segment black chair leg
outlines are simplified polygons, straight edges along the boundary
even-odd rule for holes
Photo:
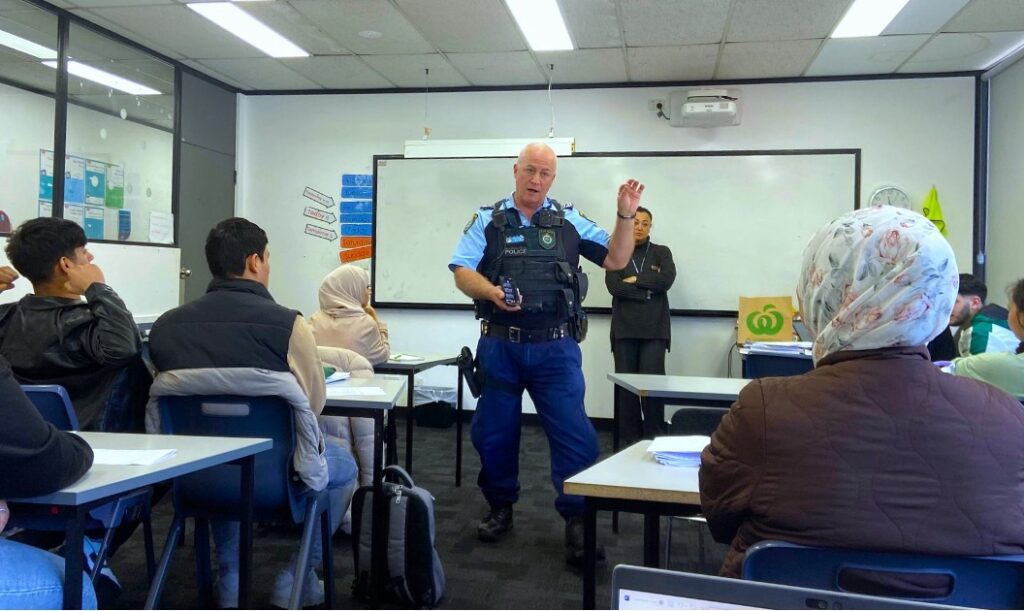
[[[213,581],[211,567],[209,520],[201,518],[196,518],[194,524],[194,542],[197,577],[197,587],[200,599],[200,608],[210,608],[213,597]]]
[[[321,526],[322,558],[322,565],[325,594],[326,609],[335,609],[334,596],[333,553],[333,548],[331,526],[331,512],[329,502],[321,514],[320,522]]]
[[[96,555],[94,563],[90,573],[90,579],[94,584],[106,560],[107,553],[116,530],[114,527],[106,529],[100,548]]]
[[[303,532],[298,556],[293,571],[293,585],[288,609],[301,609],[301,596],[303,588],[306,570],[311,552],[313,532],[315,528],[315,522],[319,505],[317,497],[313,497],[307,503],[303,524]]]
[[[175,516],[168,534],[166,542],[157,571],[156,577],[151,584],[145,605],[145,609],[155,609],[158,602],[167,578],[173,553],[183,534],[185,522],[185,518],[181,517]]]
[[[152,584],[156,571],[155,549],[152,529],[151,514],[147,507],[147,510],[143,518],[144,543],[145,547],[147,574],[148,581]]]

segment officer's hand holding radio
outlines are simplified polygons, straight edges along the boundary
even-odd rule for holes
[[[522,296],[518,289],[509,278],[503,277],[500,285],[494,285],[494,290],[489,297],[490,301],[500,309],[507,312],[515,312],[521,310]]]

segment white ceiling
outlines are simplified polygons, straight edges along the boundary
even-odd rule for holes
[[[827,39],[852,0],[558,0],[577,50],[541,53],[531,52],[502,0],[276,0],[238,5],[314,55],[308,58],[272,59],[227,33],[184,6],[188,0],[51,0],[53,4],[162,53],[241,90],[295,90],[546,85],[550,63],[554,84],[611,83],[933,73],[983,70],[1024,43],[1024,0],[912,0],[879,38]],[[0,19],[20,9],[17,0],[0,0]],[[381,33],[379,39],[359,36],[366,29]]]

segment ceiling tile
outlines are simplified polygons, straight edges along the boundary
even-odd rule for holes
[[[861,75],[878,74],[891,74],[931,37],[927,35],[908,35],[856,38],[828,39],[803,76]]]
[[[0,12],[0,30],[26,39],[55,51],[58,45],[57,20],[55,16],[37,10],[35,11]],[[35,56],[19,53],[21,57],[27,59]]]
[[[200,62],[210,67],[217,71],[245,84],[247,89],[272,90],[305,89],[320,89],[321,87],[311,80],[295,72],[274,58],[243,58],[239,59],[205,59]]]
[[[386,54],[429,53],[435,50],[409,23],[391,3],[378,0],[292,0],[291,5],[300,13],[351,52],[362,54]],[[360,31],[374,31],[382,34],[381,38],[373,39],[359,36]]]
[[[942,32],[980,32],[1019,31],[1024,30],[1024,2],[1017,0],[973,0],[967,7],[942,28]]]
[[[243,90],[249,88],[242,83],[208,66],[201,64],[198,60],[182,59],[182,63],[212,78],[237,89]]]
[[[172,0],[69,0],[66,4],[71,4],[78,8],[93,8],[116,7],[132,6],[155,5],[173,5],[176,3]]]
[[[71,12],[93,23],[132,40],[142,45],[151,50],[172,58],[182,58],[185,56],[180,52],[162,45],[134,31],[130,28],[111,21],[100,16],[85,9],[72,9]]]
[[[560,4],[571,38],[578,49],[620,47],[624,44],[621,29],[614,0],[560,0]]]
[[[946,72],[984,70],[1009,53],[1024,44],[1024,32],[995,32],[993,33],[958,33],[937,35],[898,70],[902,73],[927,72]]]
[[[323,56],[306,58],[284,58],[280,60],[285,65],[322,86],[331,89],[362,89],[393,88],[395,85],[377,73],[360,59],[353,56]]]
[[[808,66],[821,43],[818,39],[797,41],[746,43],[729,43],[724,46],[720,63],[715,75],[715,79],[768,78],[793,77],[800,76]]]
[[[816,39],[827,37],[849,7],[851,0],[738,0],[733,11],[727,34],[727,42],[770,41]]]
[[[630,78],[632,82],[706,80],[712,78],[718,53],[719,45],[710,44],[678,47],[644,47],[627,49],[627,60]]]
[[[501,0],[396,0],[403,13],[422,34],[441,52],[466,53],[526,50],[526,44],[516,24]]]
[[[422,88],[426,83],[430,88],[441,87],[464,87],[470,84],[442,55],[434,53],[417,55],[368,55],[361,58],[375,70],[397,86],[405,88]],[[429,75],[425,75],[425,69],[429,69]]]
[[[881,35],[920,34],[932,34],[936,32],[964,7],[971,0],[910,0],[883,31]]]
[[[252,58],[267,57],[264,53],[239,39],[183,5],[171,6],[132,7],[92,9],[85,14],[86,19],[91,13],[117,25],[130,38],[142,37],[162,47],[172,49],[181,56],[200,59],[209,58]]]
[[[21,84],[52,93],[56,91],[56,70],[51,69],[35,61],[12,60],[10,55],[4,54],[0,59],[0,77],[7,81]],[[5,93],[5,98],[11,94]]]
[[[475,86],[524,85],[542,84],[547,82],[547,75],[542,73],[530,53],[525,51],[500,53],[453,53],[447,54],[449,61]]]
[[[317,20],[310,19],[293,7],[290,2],[251,2],[239,3],[240,8],[310,54],[331,55],[346,54],[350,51],[328,34]]]
[[[585,49],[573,51],[547,52],[537,53],[537,57],[543,65],[554,64],[553,79],[554,84],[573,83],[610,83],[627,82],[627,77],[624,54],[622,49]]]
[[[653,46],[689,45],[721,42],[730,4],[721,0],[690,0],[683,2],[676,0],[620,0],[621,4],[626,43],[630,47]]]

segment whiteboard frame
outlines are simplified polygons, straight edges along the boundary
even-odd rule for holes
[[[725,150],[705,151],[631,151],[609,152],[578,152],[571,156],[575,158],[616,157],[709,157],[772,156],[805,156],[850,155],[854,164],[853,193],[854,211],[861,208],[861,162],[862,148],[837,148],[830,149]],[[372,285],[376,285],[377,237],[377,211],[378,177],[378,161],[403,160],[411,161],[445,159],[482,159],[477,156],[411,157],[402,155],[373,155],[372,231],[370,276]],[[377,301],[375,291],[372,295],[372,307],[385,309],[440,310],[473,310],[473,303],[429,303]],[[681,309],[671,308],[669,316],[674,316],[735,319],[738,315],[737,310]],[[583,306],[587,314],[612,314],[612,308],[605,306]],[[514,160],[516,156],[510,156],[506,159]]]

